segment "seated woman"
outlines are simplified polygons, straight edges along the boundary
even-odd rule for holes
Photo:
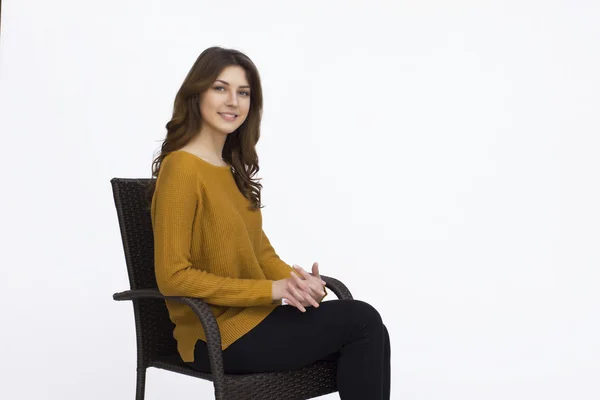
[[[282,261],[273,248],[262,227],[261,184],[251,178],[259,169],[255,146],[259,139],[263,97],[259,74],[253,62],[239,51],[213,47],[202,53],[191,68],[176,96],[172,118],[166,125],[167,131],[160,153],[153,162],[154,192],[151,209],[154,238],[156,277],[159,289],[165,295],[201,298],[211,306],[221,333],[225,373],[252,373],[297,369],[319,360],[336,358],[338,362],[338,388],[341,399],[390,399],[390,348],[389,335],[378,311],[366,302],[355,300],[322,301],[326,293],[325,282],[321,280],[317,262],[309,272],[298,266],[292,267]],[[170,317],[175,325],[174,334],[182,360],[198,370],[210,373],[205,334],[199,320],[188,306],[167,300]]]

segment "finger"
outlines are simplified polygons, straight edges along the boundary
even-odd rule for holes
[[[302,290],[306,291],[310,289],[310,285],[306,283],[307,281],[301,279],[296,273],[292,272],[291,273],[293,279],[296,283]]]
[[[325,295],[325,291],[324,291],[323,287],[320,287],[318,291],[317,290],[317,295],[321,296],[321,297]]]
[[[290,294],[288,294],[286,298],[285,297],[287,305],[289,305],[299,309],[301,312],[302,310],[302,305]]]
[[[318,268],[319,266],[318,262],[316,262],[313,264],[312,271],[312,275],[319,279],[321,284],[326,286],[326,282],[321,279],[320,273]]]
[[[310,274],[301,267],[298,265],[294,264],[293,267],[306,279],[310,279],[308,278],[312,277]]]
[[[294,287],[292,282],[288,280],[287,286],[289,291],[291,295],[290,297],[293,297],[296,302],[299,303],[303,301],[304,300],[304,296]],[[301,304],[299,306],[303,308]],[[302,308],[301,311],[303,311]]]
[[[326,294],[323,290],[323,286],[325,286],[325,282],[317,276],[313,276],[312,274],[309,274],[309,278],[306,279],[302,282],[307,282],[304,284],[309,287],[311,292],[314,293],[315,296],[320,295],[322,296]]]
[[[297,287],[299,291],[304,293],[311,298],[313,298],[323,291],[316,285],[312,284],[308,284],[309,281],[303,280],[299,277],[294,272],[290,272]],[[324,293],[320,294],[324,296]],[[309,298],[305,296],[305,298]],[[313,295],[314,292],[314,297]]]
[[[315,283],[309,285],[314,292],[316,294],[320,294],[324,295],[324,293],[319,285],[319,284],[325,286],[326,282],[321,279],[320,276],[314,276],[306,271],[301,267],[295,264],[294,263],[293,268],[299,272],[305,279],[306,280],[310,282],[314,282]]]
[[[323,290],[323,286],[317,283],[317,284],[310,285],[310,293],[311,293],[315,296],[313,297],[321,296],[325,295],[325,292]]]
[[[316,277],[311,274],[307,272],[302,268],[294,263],[293,268],[298,271],[301,275],[305,277],[305,280],[300,279],[293,271],[289,273],[293,276],[295,282],[305,291],[309,294],[312,301],[316,297],[320,298],[325,295],[323,288],[326,283],[319,278],[321,277]]]
[[[321,279],[317,275],[316,277],[311,275],[313,279],[311,281],[315,283],[309,285],[315,294],[315,295],[319,295],[323,296],[325,295],[324,288],[325,284],[326,286],[326,282]]]
[[[294,287],[293,283],[290,283],[293,289],[296,296],[302,296],[302,298],[298,297],[296,299],[300,300],[302,305],[311,305],[317,308],[319,307],[319,303],[316,300],[314,296],[309,292],[314,291],[316,294],[316,291],[309,287],[305,289],[306,284],[300,278],[296,276],[294,279],[296,284],[301,285],[300,287]],[[291,273],[294,275],[296,274]]]
[[[319,307],[319,303],[315,300],[318,294],[312,295],[311,292],[318,293],[318,291],[313,288],[304,289],[305,284],[303,283],[306,282],[299,279],[301,278],[295,277],[295,283],[303,285],[300,287],[294,287],[293,289],[299,294],[303,297],[302,302],[304,306],[305,302],[317,308]]]
[[[321,286],[326,286],[327,282],[326,282],[319,276],[314,276],[318,281]]]
[[[288,281],[287,284],[287,288],[289,292],[293,297],[295,299],[298,301],[300,301],[304,300],[304,298],[301,294],[299,290],[295,287],[293,282],[292,281]]]
[[[320,281],[321,285],[326,286],[327,284],[327,282],[322,279],[320,275],[318,276],[320,277],[318,277]]]
[[[298,286],[305,292],[310,295],[312,299],[317,296],[322,296],[325,294],[322,289],[322,287],[318,284],[313,283],[311,284],[307,284],[308,280],[301,280],[296,274],[292,272],[293,278]],[[314,276],[312,280],[314,283]]]
[[[310,296],[307,299],[308,301],[313,307],[318,308],[319,306],[319,304],[314,297]]]
[[[293,306],[294,305],[299,311],[304,312],[306,312],[306,308],[301,304],[303,303],[296,301],[298,300],[294,300]]]
[[[309,280],[301,280],[296,274],[292,272],[293,278],[295,282],[300,289],[310,296],[310,300],[313,305],[312,300],[320,299],[325,293],[322,288],[322,286],[317,283],[308,284]],[[313,277],[312,282],[316,281]],[[318,304],[318,302],[315,303]]]
[[[304,308],[305,306],[305,308],[310,306],[310,304],[306,301],[304,301],[300,303]]]
[[[288,304],[293,306],[299,310],[299,311],[304,312],[307,310],[304,308],[303,308],[302,304],[295,300],[288,299]]]
[[[308,293],[304,292],[301,293],[304,295],[304,300],[300,303],[304,306],[312,306],[316,308],[320,307],[319,306],[319,304],[313,296]]]

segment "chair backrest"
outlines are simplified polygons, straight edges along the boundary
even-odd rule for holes
[[[130,286],[131,289],[156,289],[157,285],[154,270],[154,242],[150,210],[149,209],[152,194],[147,191],[152,179],[112,178],[111,182],[125,256]],[[164,300],[157,299],[134,300],[134,313],[138,346],[138,367],[146,367],[149,362],[177,354],[176,342],[173,336],[174,325],[170,320]]]

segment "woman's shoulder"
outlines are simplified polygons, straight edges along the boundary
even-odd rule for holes
[[[193,178],[202,180],[202,174],[193,158],[187,156],[185,152],[175,151],[166,155],[162,161],[160,167],[160,174],[168,175],[172,179],[181,179],[188,180]]]
[[[164,157],[162,164],[168,163],[174,165],[184,166],[189,168],[193,168],[197,165],[193,155],[184,151],[180,150],[176,150],[169,153]]]

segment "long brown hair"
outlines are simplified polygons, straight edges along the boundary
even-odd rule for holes
[[[250,86],[250,106],[247,118],[240,127],[228,135],[222,153],[222,157],[232,168],[232,172],[236,183],[240,191],[251,203],[249,210],[262,209],[261,198],[262,185],[258,182],[261,178],[251,179],[259,170],[258,157],[255,147],[260,137],[260,124],[262,117],[263,98],[260,77],[257,69],[253,62],[244,54],[237,50],[218,47],[210,47],[203,51],[192,66],[175,97],[172,118],[166,125],[167,132],[159,154],[152,162],[152,178],[148,190],[148,198],[154,191],[162,160],[170,153],[180,149],[184,146],[199,132],[202,125],[202,119],[200,113],[200,95],[211,86],[225,68],[229,66],[240,66],[245,70],[247,79]]]

